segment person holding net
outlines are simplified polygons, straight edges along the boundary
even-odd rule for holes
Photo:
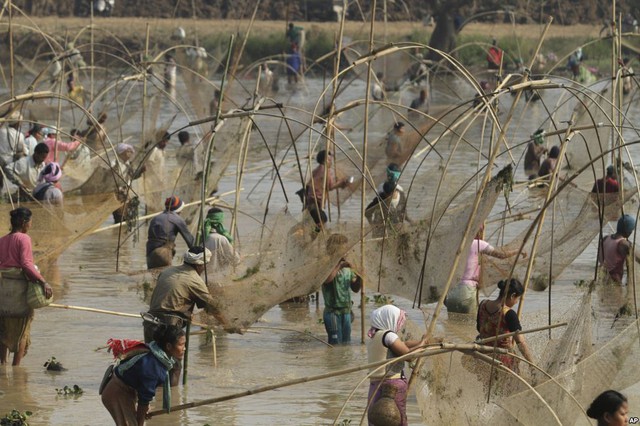
[[[636,219],[627,214],[623,214],[619,219],[617,223],[616,232],[603,238],[599,248],[598,255],[599,263],[606,272],[609,279],[619,284],[622,283],[626,261],[628,256],[633,250],[633,245],[628,239],[635,230]],[[635,260],[640,262],[640,257],[638,253],[634,253]]]
[[[513,278],[509,280],[501,280],[498,284],[500,292],[497,298],[493,300],[483,300],[479,305],[476,323],[476,327],[479,334],[477,339],[491,338],[501,334],[505,334],[522,330],[518,316],[512,308],[518,303],[520,298],[524,293],[524,287],[520,281]],[[534,360],[523,334],[514,334],[516,335],[498,339],[497,347],[513,352],[516,345],[526,360],[533,364]],[[504,365],[514,371],[518,372],[518,359],[506,354],[499,354],[495,357]]]
[[[465,269],[460,282],[450,290],[444,302],[448,312],[467,314],[475,314],[478,307],[478,290],[480,275],[480,264],[479,260],[481,254],[500,259],[504,259],[514,256],[518,253],[519,249],[507,250],[503,248],[496,249],[487,242],[482,239],[482,234],[484,230],[484,226],[481,227],[472,243],[468,253]],[[522,251],[522,256],[526,258],[526,253]]]
[[[349,177],[344,178],[339,180],[335,177],[334,172],[331,167],[333,155],[325,150],[323,150],[317,153],[316,160],[318,165],[313,171],[311,180],[306,186],[305,207],[314,217],[313,211],[316,211],[315,217],[319,218],[326,217],[326,213],[324,212],[325,198],[328,192],[340,188],[345,188],[349,183]],[[316,225],[320,226],[320,222],[316,221]]]
[[[165,200],[165,211],[152,219],[149,225],[146,247],[147,265],[148,269],[166,266],[170,266],[175,252],[175,240],[178,234],[181,235],[189,247],[192,247],[195,239],[188,229],[185,221],[178,215],[184,207],[184,203],[179,197],[173,196]]]
[[[369,338],[367,343],[368,363],[373,363],[400,357],[426,344],[426,340],[404,340],[400,337],[403,333],[406,320],[406,312],[393,305],[385,305],[371,312],[371,327],[367,334]],[[372,407],[381,396],[382,385],[389,385],[396,388],[395,402],[400,412],[402,426],[408,425],[406,410],[406,401],[408,389],[408,382],[403,370],[404,362],[397,362],[380,369],[371,369],[370,384],[368,396],[369,407]]]
[[[328,338],[329,344],[346,344],[350,343],[351,339],[352,308],[351,291],[356,293],[360,291],[362,283],[361,277],[357,273],[349,261],[342,257],[322,285],[322,291],[325,307],[323,315],[323,319]]]

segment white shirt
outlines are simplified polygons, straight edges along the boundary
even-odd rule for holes
[[[0,127],[0,165],[6,165],[14,162],[14,154],[21,154],[24,156],[28,155],[24,137],[22,133],[14,128],[4,125],[6,126]]]
[[[33,155],[35,148],[35,146],[42,141],[38,141],[33,135],[31,135],[25,139],[25,144],[27,152],[27,155]]]
[[[44,162],[38,165],[35,164],[32,156],[24,157],[6,166],[5,170],[9,179],[13,182],[20,185],[29,190],[32,190],[38,183],[38,179],[40,172],[44,169],[45,165]]]
[[[240,259],[240,255],[235,250],[227,238],[212,230],[205,242],[205,247],[211,251],[212,255],[212,259],[207,265],[207,273],[211,276],[221,269],[238,265]]]

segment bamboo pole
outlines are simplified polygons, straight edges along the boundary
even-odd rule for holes
[[[368,148],[369,116],[371,89],[371,80],[373,69],[373,62],[369,61],[367,65],[367,76],[365,97],[364,114],[363,136],[362,175],[364,180],[366,175]],[[361,185],[360,234],[360,271],[365,271],[365,210],[367,205],[366,200],[366,185]],[[361,290],[361,343],[365,344],[365,323],[366,285],[363,279]],[[373,52],[374,47],[375,13],[377,1],[373,0],[371,6],[371,19],[369,37],[369,52]]]
[[[337,377],[363,370],[418,358],[438,355],[450,352],[456,350],[489,352],[493,351],[493,347],[473,344],[462,344],[456,345],[450,344],[446,349],[439,344],[420,349],[390,360],[385,360],[330,372],[312,376],[308,376],[269,385],[261,386],[232,394],[178,405],[170,408],[172,412],[213,404],[269,391],[298,384],[305,383],[331,378]],[[167,413],[163,410],[156,410],[148,413],[146,418],[150,418]],[[507,353],[507,349],[502,349],[500,353]]]
[[[89,312],[117,316],[133,318],[142,319],[141,314],[133,314],[114,311],[94,308],[78,306],[50,303],[47,307],[70,310],[73,310]],[[206,324],[193,321],[188,321],[193,325],[208,329],[211,329],[212,327]]]
[[[13,36],[12,13],[12,0],[8,0],[8,25],[9,47],[9,57],[10,62],[9,64],[10,70],[9,74],[10,80],[10,91],[11,97],[14,97],[14,67]]]
[[[120,227],[122,225],[119,223],[106,226],[92,231],[89,235]],[[223,196],[232,194],[237,191],[233,190],[224,193],[217,196],[206,198],[204,204],[214,201],[218,200]],[[152,218],[161,214],[165,211],[156,212],[142,216],[138,218],[139,221],[143,221]],[[190,207],[196,205],[200,205],[202,201],[193,201],[195,202],[185,203],[184,207]],[[242,190],[243,188],[239,189]]]
[[[550,330],[555,328],[567,326],[569,323],[564,322],[562,323],[558,323],[526,330],[507,333],[502,334],[495,336],[485,338],[476,340],[475,343],[482,344],[488,343],[508,337],[519,335],[527,334],[541,331]]]
[[[94,100],[93,96],[94,92],[94,65],[95,61],[94,54],[94,3],[92,0],[90,8],[90,103],[88,104],[92,105]]]

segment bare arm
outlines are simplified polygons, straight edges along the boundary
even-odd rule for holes
[[[426,340],[409,340],[405,342],[398,338],[390,347],[391,350],[395,355],[400,356],[404,355],[412,351],[425,344],[426,344]]]
[[[499,248],[495,249],[495,248],[492,250],[488,250],[483,253],[486,254],[492,257],[503,259],[511,257],[519,253],[519,249],[507,250],[503,248]],[[523,251],[522,252],[522,257],[525,258],[527,257],[527,253]]]
[[[534,363],[534,360],[529,348],[523,335],[519,334],[516,334],[514,338],[519,349],[521,353],[528,362]]]

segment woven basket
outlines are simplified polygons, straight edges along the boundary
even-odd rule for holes
[[[27,305],[32,309],[38,309],[49,305],[53,301],[53,297],[47,299],[43,287],[39,283],[33,282],[28,282],[28,287],[27,291],[26,296]]]
[[[21,269],[18,268],[0,269],[0,316],[9,317],[22,317],[28,315],[31,310],[27,303],[27,295],[28,283]]]

